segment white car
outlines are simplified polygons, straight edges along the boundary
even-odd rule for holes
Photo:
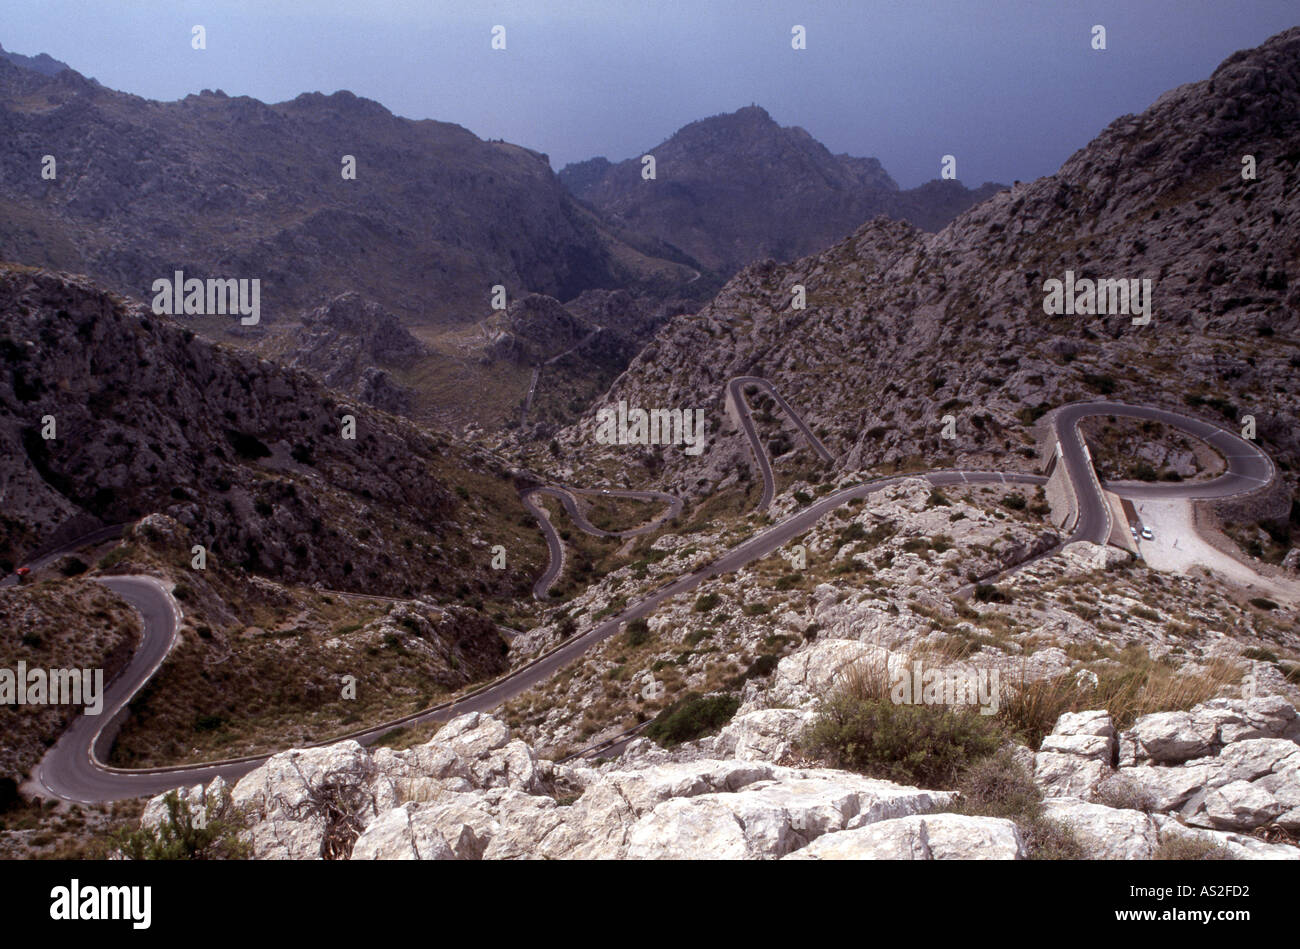
[[[1148,540],[1154,540],[1154,534],[1151,529],[1147,527],[1143,527],[1141,531],[1141,535],[1143,539]]]

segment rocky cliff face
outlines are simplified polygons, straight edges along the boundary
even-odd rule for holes
[[[1288,467],[1300,467],[1300,393],[1294,381],[1300,364],[1300,298],[1295,267],[1300,225],[1300,28],[1228,58],[1209,79],[1172,90],[1141,115],[1120,117],[1052,176],[999,193],[930,236],[905,223],[873,221],[828,251],[787,264],[760,261],[744,270],[700,313],[671,320],[606,397],[639,405],[714,406],[715,429],[722,427],[721,392],[727,378],[746,373],[765,375],[803,412],[847,470],[923,462],[1007,465],[1031,441],[1027,426],[1053,404],[1107,394],[1236,423],[1244,413],[1256,416],[1260,442]],[[1089,279],[1151,279],[1151,323],[1140,327],[1123,313],[1049,316],[1044,312],[1045,279],[1064,279],[1067,271]],[[686,488],[700,475],[716,481],[706,458],[669,457],[669,468]],[[940,441],[941,418],[950,413],[956,418],[956,441]],[[1243,179],[1244,156],[1254,156],[1258,176]],[[793,309],[795,285],[806,289],[807,308]],[[589,444],[583,427],[574,431],[573,444]]]
[[[403,327],[397,317],[373,301],[366,300],[356,293],[347,293],[303,315],[301,330],[291,334],[294,345],[286,360],[288,366],[309,369],[319,374],[327,385],[348,392],[381,409],[398,414],[410,412],[411,394],[392,379],[386,370],[411,367],[427,354],[425,347]]]
[[[992,184],[972,193],[957,182],[937,182],[902,192],[876,159],[832,154],[801,127],[781,128],[761,107],[753,106],[689,124],[649,152],[656,158],[656,181],[642,180],[641,156],[614,164],[601,157],[566,167],[559,177],[573,193],[625,228],[658,238],[692,255],[703,267],[727,274],[752,261],[766,257],[788,260],[819,250],[846,236],[871,217],[882,214],[908,220],[928,230],[946,223],[955,215],[997,190]]]
[[[7,143],[0,164],[0,259],[86,273],[108,288],[145,299],[152,281],[182,268],[192,276],[262,279],[265,321],[272,322],[349,290],[377,300],[405,320],[435,323],[458,319],[468,305],[480,306],[493,283],[568,298],[590,288],[622,286],[638,279],[610,253],[617,240],[597,232],[587,211],[577,208],[541,154],[508,143],[483,141],[456,124],[400,119],[376,103],[346,92],[306,94],[276,105],[210,91],[163,104],[112,91],[67,68],[51,75],[0,58],[0,134]],[[42,156],[55,157],[57,178],[42,179]],[[344,154],[356,157],[356,180],[342,178]]]
[[[576,318],[557,299],[539,294],[531,294],[510,304],[499,327],[499,336],[486,348],[485,355],[489,360],[505,359],[526,365],[538,365],[574,347],[594,331],[595,327]]]
[[[366,592],[436,591],[474,576],[477,557],[460,556],[488,516],[456,498],[448,481],[458,469],[474,474],[481,467],[435,435],[340,398],[307,374],[207,343],[178,323],[135,309],[73,278],[19,268],[0,270],[0,437],[6,463],[0,467],[0,489],[5,499],[0,555],[14,561],[45,541],[156,512],[168,513],[225,564],[280,578]],[[344,438],[346,415],[355,419],[355,439]]]

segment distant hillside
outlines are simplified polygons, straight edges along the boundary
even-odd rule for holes
[[[600,157],[565,167],[559,177],[569,190],[623,228],[656,238],[689,254],[707,268],[727,276],[748,263],[765,258],[787,261],[819,251],[848,235],[868,219],[883,214],[934,230],[1001,187],[988,184],[972,192],[956,181],[937,182],[902,192],[876,159],[832,154],[801,127],[780,127],[762,107],[752,106],[689,124],[648,152],[656,159],[656,180],[643,180],[641,155],[616,164]]]
[[[0,44],[0,58],[20,67],[48,76],[53,76],[70,68],[67,64],[54,59],[47,54],[41,53],[35,56],[29,56],[5,50]]]
[[[530,290],[569,300],[588,289],[681,284],[691,271],[624,245],[571,199],[541,154],[505,142],[485,142],[456,124],[396,117],[377,103],[345,92],[307,94],[275,105],[207,90],[174,102],[154,102],[105,88],[70,69],[49,70],[40,58],[17,65],[9,55],[0,64],[0,259],[88,274],[103,286],[142,299],[149,299],[151,282],[180,268],[190,276],[261,278],[263,322],[268,324],[352,290],[374,300],[409,323],[432,325],[471,321],[487,303],[491,285],[504,284],[513,296]],[[356,157],[356,180],[342,178],[344,155]],[[44,155],[56,158],[57,178],[42,178]]]
[[[0,498],[0,573],[46,543],[159,512],[173,517],[225,567],[295,583],[321,583],[329,588],[388,594],[526,595],[541,552],[534,529],[519,527],[524,514],[509,473],[430,432],[328,390],[313,376],[207,342],[169,319],[131,308],[87,283],[27,268],[0,268]],[[487,541],[512,545],[511,569],[489,570]],[[355,439],[346,438],[346,417],[355,419]],[[45,437],[47,416],[53,419],[52,439]]]
[[[741,374],[765,375],[808,419],[846,470],[893,470],[948,465],[1037,467],[1032,422],[1066,401],[1108,396],[1205,416],[1234,426],[1253,415],[1259,438],[1293,486],[1300,461],[1300,222],[1300,27],[1226,59],[1210,78],[1166,92],[1143,114],[1120,116],[1054,174],[995,195],[931,235],[903,222],[873,220],[827,251],[787,265],[757,263],[740,272],[707,307],[666,324],[601,401],[656,406],[711,406],[714,430],[729,430],[721,402],[724,381]],[[1068,272],[1083,280],[1150,281],[1150,323],[1135,327],[1133,313],[1045,313],[1046,280],[1065,280]],[[665,455],[671,484],[705,494],[750,457],[744,439],[733,433],[696,460],[675,452]],[[590,452],[591,410],[583,426],[564,435],[576,453]],[[791,287],[805,285],[807,308],[792,309]],[[952,414],[957,438],[940,439],[941,418]],[[1254,157],[1256,177],[1243,177],[1243,156]]]

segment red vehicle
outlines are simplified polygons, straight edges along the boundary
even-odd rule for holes
[[[30,572],[30,568],[26,566],[22,566],[17,568],[15,572],[17,576],[22,577],[27,576]]]

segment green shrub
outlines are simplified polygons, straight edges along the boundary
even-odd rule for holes
[[[1080,859],[1086,856],[1083,848],[1069,827],[1044,816],[1041,792],[1030,774],[1016,759],[1009,748],[1003,748],[995,754],[976,760],[962,769],[954,783],[961,794],[952,809],[954,813],[1008,819],[1017,824],[1029,858],[1038,860]]]
[[[1085,373],[1083,376],[1083,382],[1103,395],[1111,394],[1117,389],[1117,384],[1113,377],[1106,374],[1099,374]]]
[[[1024,425],[1028,426],[1032,425],[1049,410],[1049,406],[1045,403],[1040,403],[1034,406],[1021,408],[1017,414],[1019,419]]]
[[[255,460],[271,456],[272,452],[262,441],[253,435],[228,429],[226,433],[232,446],[240,457],[250,460]]]
[[[158,826],[129,831],[118,830],[111,838],[112,844],[129,860],[184,860],[247,859],[251,849],[248,843],[239,838],[244,822],[239,812],[230,802],[228,796],[220,801],[208,800],[199,816],[192,812],[190,807],[180,802],[177,792],[171,791],[163,798],[169,814]]]
[[[703,628],[693,631],[686,636],[684,641],[687,646],[693,647],[697,645],[702,641],[712,636],[714,631],[709,628]]]
[[[98,568],[102,570],[107,570],[128,559],[134,554],[134,550],[127,546],[121,546],[112,550],[99,560],[98,564]]]
[[[705,696],[692,692],[661,711],[646,728],[645,735],[666,748],[701,737],[725,725],[734,715],[740,704],[739,698],[733,695],[719,695]]]
[[[219,715],[205,714],[201,714],[196,716],[193,727],[195,732],[204,732],[217,730],[224,726],[226,722],[225,718]]]
[[[775,654],[760,654],[751,664],[743,675],[744,679],[763,677],[771,674],[777,667],[780,657]]]
[[[1270,611],[1278,608],[1278,604],[1271,600],[1261,597],[1256,597],[1249,600],[1250,604],[1262,610]]]
[[[984,602],[1007,603],[1011,601],[1009,595],[996,586],[988,584],[977,583],[974,592],[974,596],[977,601]]]
[[[860,522],[855,521],[839,531],[838,536],[838,544],[842,546],[857,540],[865,538],[867,534],[866,530]]]
[[[801,736],[800,746],[809,754],[829,762],[833,766],[884,779],[931,788],[950,786],[960,770],[972,761],[993,754],[1004,740],[1001,727],[989,718],[974,712],[933,705],[898,704],[851,686],[843,687],[822,702],[817,717]]]
[[[707,612],[715,608],[720,602],[720,596],[715,593],[708,593],[700,596],[696,601],[694,605],[694,611],[702,613]]]
[[[1025,510],[1027,506],[1027,500],[1022,495],[1016,494],[1007,494],[1001,500],[1002,505],[1009,509],[1018,511]]]
[[[643,617],[629,621],[626,625],[624,639],[627,645],[634,648],[642,645],[650,639],[650,633],[647,621]]]
[[[70,577],[85,573],[88,568],[87,564],[79,558],[75,557],[71,557],[64,561],[60,568],[60,572],[66,577]]]

